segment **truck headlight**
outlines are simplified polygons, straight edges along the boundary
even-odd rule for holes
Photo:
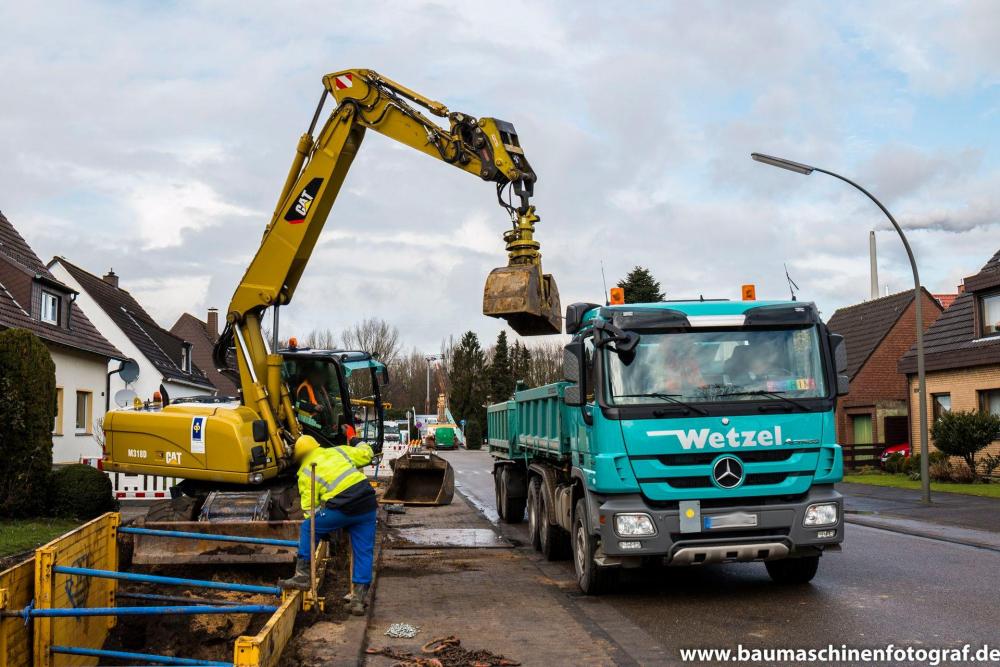
[[[805,513],[803,521],[803,526],[823,526],[836,524],[838,520],[838,505],[835,503],[823,503],[808,506]]]
[[[651,517],[647,514],[641,513],[624,513],[615,515],[614,520],[615,531],[618,536],[623,537],[628,537],[651,536],[656,534],[656,529]]]

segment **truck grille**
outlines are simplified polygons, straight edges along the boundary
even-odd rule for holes
[[[653,481],[666,483],[673,488],[681,489],[704,488],[709,488],[714,486],[709,476],[693,476],[689,477],[665,478],[658,480],[642,480],[645,482]],[[784,481],[788,477],[790,473],[781,472],[777,473],[764,473],[748,474],[745,479],[742,486],[753,486],[779,484]]]
[[[814,448],[804,449],[762,450],[756,451],[741,451],[737,454],[741,460],[746,463],[787,461],[795,453],[806,453],[819,451]],[[657,460],[664,465],[670,466],[681,465],[709,465],[719,456],[719,452],[698,452],[694,453],[659,455],[649,457]],[[632,459],[639,460],[646,457],[636,456]]]

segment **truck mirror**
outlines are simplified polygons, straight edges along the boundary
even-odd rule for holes
[[[572,407],[579,407],[584,405],[583,401],[580,386],[577,384],[565,386],[563,399],[565,404]]]
[[[838,374],[837,379],[837,392],[838,396],[848,395],[849,391],[849,377],[844,374]]]
[[[584,352],[583,347],[583,342],[580,340],[575,340],[564,346],[563,363],[563,379],[569,382],[579,383],[582,376],[581,370]]]
[[[381,381],[383,386],[387,386],[390,384],[389,373],[387,367],[383,367],[381,370]]]
[[[835,365],[835,369],[838,374],[846,372],[847,367],[847,353],[845,340],[843,336],[838,334],[830,334],[831,346],[833,350]]]

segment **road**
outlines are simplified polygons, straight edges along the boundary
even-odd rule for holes
[[[927,648],[988,644],[1000,647],[1000,599],[996,594],[1000,552],[849,524],[842,552],[823,556],[817,577],[810,586],[787,588],[772,585],[761,563],[626,572],[617,591],[587,604],[592,617],[619,646],[630,653],[630,642],[656,641],[676,657],[676,647],[734,648],[738,643],[748,647],[822,648],[826,645],[875,648],[889,644]],[[455,467],[458,490],[495,523],[496,515],[490,457],[485,452],[459,451],[444,453]],[[501,533],[523,545],[527,536],[525,525],[499,525]],[[571,562],[545,563],[568,579],[574,576]],[[624,636],[620,636],[615,618],[628,622]],[[635,661],[644,665],[646,660],[635,654]],[[627,627],[641,628],[641,633],[629,632]]]

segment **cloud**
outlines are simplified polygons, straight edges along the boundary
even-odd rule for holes
[[[883,199],[909,232],[928,286],[941,292],[977,269],[996,248],[1000,177],[997,84],[1000,9],[992,2],[948,3],[775,2],[764,12],[752,4],[676,2],[627,6],[565,1],[550,3],[515,2],[504,7],[458,2],[372,3],[302,2],[294,11],[266,2],[172,5],[0,5],[0,74],[6,95],[0,117],[0,207],[43,256],[62,254],[96,272],[111,265],[167,326],[183,311],[225,306],[261,238],[300,136],[312,115],[323,73],[347,67],[370,67],[459,111],[512,121],[539,179],[536,194],[544,268],[556,276],[564,302],[601,300],[600,260],[612,284],[635,264],[649,265],[671,296],[737,296],[740,283],[755,282],[762,297],[786,296],[783,264],[824,313],[867,296],[867,231],[885,226],[881,212],[846,185],[818,174],[807,178],[754,163],[748,153],[757,150],[825,166],[860,181]],[[481,290],[488,270],[507,261],[501,235],[510,224],[490,185],[368,131],[295,297],[281,319],[287,331],[345,327],[363,316],[380,316],[400,326],[405,342],[435,351],[441,339],[469,328],[493,338],[502,324],[480,316]],[[880,230],[880,273],[888,283],[904,286],[909,268],[897,242]]]

